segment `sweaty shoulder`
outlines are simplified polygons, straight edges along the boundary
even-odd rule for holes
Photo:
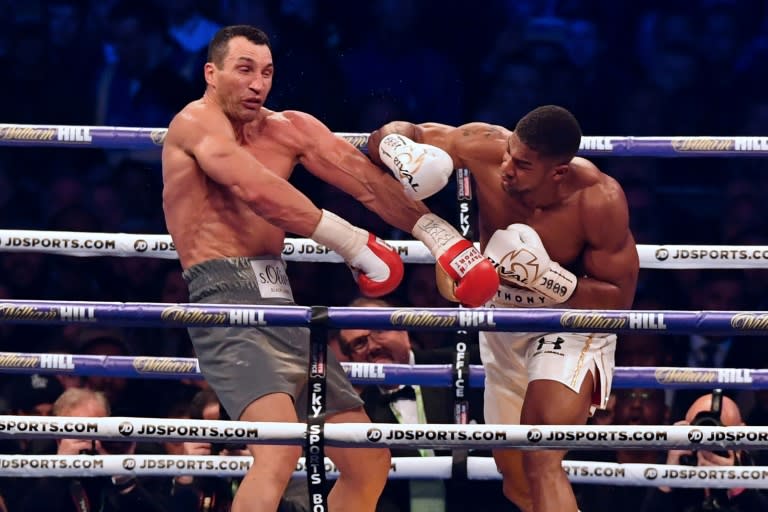
[[[301,111],[289,110],[278,112],[270,112],[267,121],[270,128],[270,132],[275,138],[280,140],[286,146],[297,148],[306,148],[311,146],[318,136],[329,130],[316,118],[310,114]]]
[[[629,213],[626,197],[620,184],[612,177],[600,171],[593,163],[577,156],[572,163],[573,169],[578,177],[579,199],[579,207],[584,221],[587,226],[608,228],[610,226],[627,226]]]
[[[234,133],[231,126],[226,117],[220,109],[200,99],[187,104],[172,120],[169,126],[165,143],[178,145],[185,148],[193,146],[199,139],[207,134],[215,133],[216,135],[234,138]]]

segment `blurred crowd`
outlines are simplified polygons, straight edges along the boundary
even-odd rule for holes
[[[556,103],[573,111],[586,135],[765,135],[768,119],[764,74],[768,61],[768,3],[756,0],[718,0],[623,2],[571,0],[489,0],[471,8],[456,0],[379,0],[372,2],[301,0],[26,0],[0,0],[0,44],[2,123],[98,125],[164,127],[181,107],[204,93],[202,69],[210,36],[223,25],[247,23],[262,27],[271,37],[277,75],[266,107],[309,111],[336,132],[368,132],[394,119],[455,124],[479,120],[512,127],[523,113],[540,104]],[[0,147],[0,220],[4,229],[164,234],[159,151]],[[625,186],[636,240],[642,244],[766,244],[768,167],[758,158],[702,159],[600,158],[595,162]],[[177,261],[142,258],[84,258],[0,251],[0,299],[25,299],[188,302]],[[43,415],[64,389],[83,388],[104,392],[115,415],[174,417],[186,414],[202,383],[93,378],[12,377],[0,373],[0,410]],[[768,270],[675,271],[643,269],[636,309],[765,310]],[[176,356],[194,356],[184,329],[127,329],[102,332],[71,326],[53,328],[0,324],[0,351]],[[628,364],[765,368],[768,357],[764,339],[691,336],[620,336]],[[298,305],[347,305],[355,296],[355,286],[345,266],[291,262],[288,267]],[[291,180],[321,205],[388,239],[409,238],[298,168]],[[390,300],[402,306],[435,307],[448,305],[437,294],[430,265],[409,265],[404,283]],[[735,395],[748,424],[768,424],[768,395],[742,391]],[[452,185],[426,202],[445,219],[458,218]],[[668,392],[663,399],[672,420],[682,418],[696,395]],[[417,349],[435,349],[451,343],[440,333],[413,332],[410,340]],[[147,400],[163,392],[168,400]]]

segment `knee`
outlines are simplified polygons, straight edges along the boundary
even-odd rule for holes
[[[562,471],[562,462],[564,454],[558,451],[542,450],[544,451],[526,451],[523,456],[523,464],[527,480],[531,483],[539,481],[545,477]]]
[[[380,491],[386,484],[391,466],[391,457],[390,450],[386,448],[379,448],[375,449],[356,449],[356,452],[362,452],[354,459],[354,463],[349,465],[345,468],[338,468],[342,471],[341,477],[348,481],[354,481],[354,485],[361,489],[373,489]]]

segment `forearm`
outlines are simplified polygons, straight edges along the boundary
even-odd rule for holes
[[[631,301],[629,304],[624,298],[624,294],[619,286],[614,284],[587,277],[582,277],[578,279],[576,288],[573,294],[566,302],[562,303],[559,307],[565,308],[582,309],[623,309],[631,307]]]
[[[304,237],[308,237],[312,234],[320,219],[321,211],[311,200],[285,180],[276,180],[271,183],[265,184],[257,193],[245,195],[244,200],[248,207],[271,224],[285,231]]]
[[[384,173],[382,173],[369,181],[369,193],[357,198],[365,207],[379,216],[387,223],[407,233],[411,233],[417,220],[430,210],[421,201],[417,201],[407,198],[400,183]]]

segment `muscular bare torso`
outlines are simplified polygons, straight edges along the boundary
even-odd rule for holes
[[[499,165],[493,166],[487,163],[474,162],[470,167],[476,184],[476,195],[479,206],[478,224],[481,243],[483,247],[493,233],[514,223],[524,223],[534,228],[540,236],[544,245],[552,259],[568,267],[579,267],[579,259],[585,244],[585,237],[578,205],[583,193],[583,187],[598,179],[594,172],[587,166],[583,166],[579,159],[575,159],[572,165],[571,178],[581,183],[575,185],[569,196],[553,207],[531,209],[514,196],[508,194],[501,187]]]
[[[167,135],[162,155],[164,184],[163,201],[166,224],[179,256],[183,269],[209,259],[228,257],[271,255],[279,256],[282,251],[285,233],[259,216],[228,187],[215,182],[204,173],[188,146],[190,136],[185,126],[175,131],[172,123]],[[298,160],[299,150],[292,132],[293,126],[283,114],[262,109],[263,116],[243,128],[242,132],[234,135],[238,144],[254,155],[270,170],[287,180]],[[204,121],[208,110],[216,107],[197,101],[188,105],[179,115],[199,117]]]
[[[516,192],[510,193],[502,187],[502,163],[507,152],[511,132],[501,127],[479,123],[472,123],[457,128],[428,123],[419,126],[416,136],[419,141],[442,147],[453,157],[455,165],[469,167],[475,180],[480,241],[482,249],[495,231],[505,229],[511,224],[524,223],[535,229],[550,257],[580,277],[580,284],[568,304],[572,307],[589,307],[619,308],[631,306],[636,286],[639,263],[635,243],[630,231],[626,198],[618,183],[587,160],[577,157],[570,162],[568,171],[556,185],[552,184],[547,190],[548,201],[532,204],[532,199]],[[547,204],[539,208],[535,204]]]

